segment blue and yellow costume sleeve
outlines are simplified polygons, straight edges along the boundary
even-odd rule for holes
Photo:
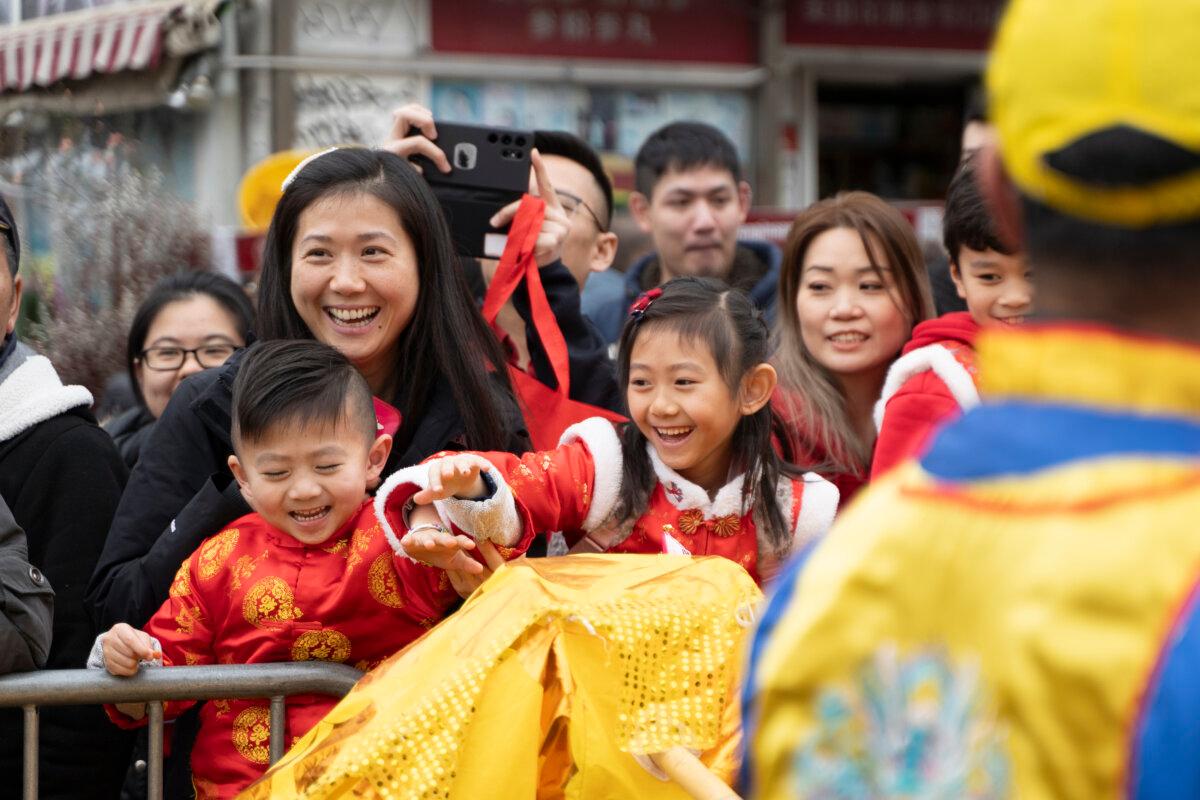
[[[1167,341],[1126,337],[1103,329],[1047,326],[987,334],[980,344],[982,386],[987,402],[944,430],[921,460],[901,467],[853,504],[823,542],[796,559],[780,577],[753,643],[743,701],[746,743],[745,790],[755,798],[1116,798],[1200,797],[1200,616],[1195,597],[1200,577],[1200,350]]]

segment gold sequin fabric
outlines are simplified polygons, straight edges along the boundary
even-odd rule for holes
[[[519,561],[500,569],[455,615],[371,673],[269,773],[246,792],[245,797],[308,798],[343,796],[390,798],[562,797],[686,797],[675,785],[661,783],[638,766],[631,754],[660,752],[679,745],[701,751],[703,760],[729,779],[736,768],[738,733],[737,685],[750,618],[762,595],[745,571],[727,559],[605,554]],[[357,718],[352,732],[344,725]]]

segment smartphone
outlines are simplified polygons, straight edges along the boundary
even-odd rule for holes
[[[443,173],[425,156],[414,156],[411,160],[422,167],[423,174],[441,204],[459,253],[471,257],[500,258],[507,240],[507,231],[493,228],[488,220],[505,205],[520,198],[528,189],[531,166],[530,154],[534,139],[533,132],[500,127],[438,122],[436,144],[445,152],[452,168],[450,173]],[[409,135],[419,135],[419,130],[411,128]]]

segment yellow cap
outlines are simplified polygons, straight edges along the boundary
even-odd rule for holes
[[[247,170],[238,187],[239,208],[243,226],[251,230],[264,231],[268,228],[276,206],[282,195],[281,183],[304,159],[320,151],[296,149],[273,153]]]
[[[991,55],[987,76],[991,119],[997,128],[1004,165],[1015,184],[1028,196],[1071,216],[1111,226],[1138,227],[1200,219],[1200,0],[1012,0],[1002,20]],[[1196,156],[1181,160],[1181,169],[1152,181],[1131,185],[1089,183],[1050,165],[1046,158],[1083,139],[1123,126],[1153,136]]]

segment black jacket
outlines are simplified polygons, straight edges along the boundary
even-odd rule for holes
[[[125,411],[103,424],[102,428],[111,436],[126,466],[131,470],[137,462],[141,448],[151,433],[155,419],[144,406],[138,405]]]
[[[97,631],[84,605],[84,589],[102,549],[126,476],[126,470],[109,436],[101,430],[85,407],[75,407],[39,422],[0,443],[0,494],[7,502],[17,523],[26,531],[30,561],[56,589],[53,640],[46,667],[53,669],[82,669]],[[39,775],[40,798],[114,798],[119,791],[128,761],[131,736],[112,725],[99,706],[60,706],[41,709]],[[19,708],[0,710],[0,797],[21,797],[23,722]],[[0,408],[0,418],[9,410]]]
[[[227,523],[250,511],[229,471],[232,386],[244,352],[236,353],[224,366],[198,373],[182,381],[144,446],[121,500],[101,558],[89,585],[87,597],[102,629],[120,620],[140,628],[164,602],[177,568],[203,541]],[[438,382],[421,420],[405,419],[384,471],[384,477],[399,469],[416,463],[443,449],[464,449],[464,427],[447,384]],[[521,453],[528,448],[528,438],[518,408],[509,400],[509,450]]]

